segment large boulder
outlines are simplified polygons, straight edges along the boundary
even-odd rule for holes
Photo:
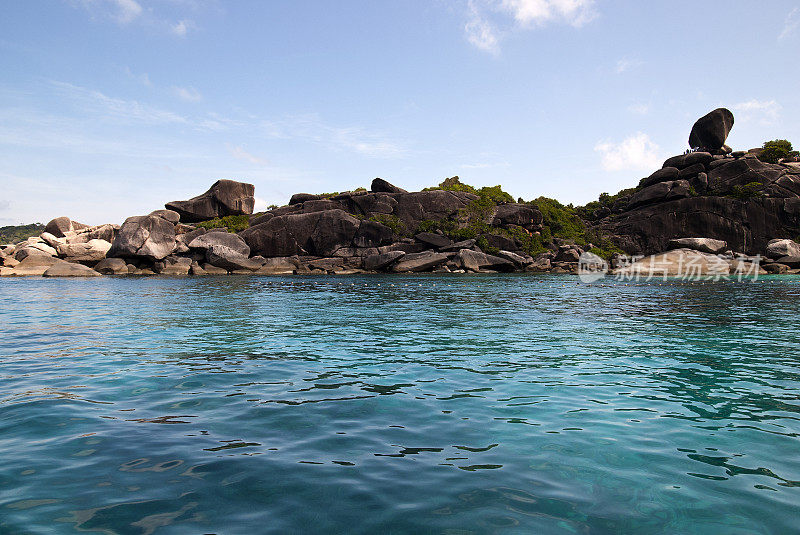
[[[645,257],[631,264],[616,269],[613,273],[623,278],[645,278],[678,277],[686,278],[724,276],[730,274],[730,262],[718,256],[684,248]]]
[[[177,212],[180,216],[180,220],[184,222],[194,222],[232,215],[252,214],[255,202],[254,195],[254,185],[230,180],[223,179],[214,183],[208,191],[196,197],[183,201],[175,201],[165,204],[166,209]]]
[[[93,269],[80,264],[61,261],[55,263],[41,274],[45,277],[94,277],[102,275]]]
[[[129,217],[125,221],[106,256],[111,257],[134,258],[144,258],[150,260],[161,260],[173,252],[176,244],[175,226],[161,217],[149,215]]]
[[[516,203],[501,204],[496,209],[492,223],[494,225],[503,226],[513,224],[530,230],[539,227],[543,220],[543,216],[539,210],[529,205]]]
[[[800,257],[800,245],[792,240],[788,239],[774,239],[769,241],[766,247],[765,253],[768,258],[777,259],[783,257]]]
[[[508,259],[479,252],[468,249],[463,249],[458,252],[457,257],[465,270],[476,272],[484,270],[503,271],[512,271],[514,268],[514,263]]]
[[[747,201],[725,196],[699,196],[666,201],[636,207],[600,224],[597,230],[612,237],[615,243],[629,254],[651,254],[666,250],[670,240],[690,236],[706,236],[727,242],[729,249],[753,255],[763,253],[768,242],[776,236],[795,235],[800,224],[800,199],[758,198]]]
[[[201,251],[205,251],[213,245],[222,245],[227,247],[246,257],[250,256],[250,248],[242,237],[236,234],[220,231],[213,231],[200,235],[187,243],[190,249],[196,249]]]
[[[208,264],[231,271],[242,270],[256,271],[263,266],[259,263],[251,260],[246,256],[231,248],[224,245],[212,244],[206,251],[206,257]]]
[[[385,269],[402,258],[407,254],[402,251],[389,251],[385,253],[364,257],[363,262],[363,269],[370,271],[376,271]]]
[[[456,215],[459,210],[463,208],[471,201],[478,197],[474,194],[463,192],[440,190],[429,190],[431,191],[415,192],[395,196],[398,203],[394,210],[394,214],[410,229],[415,229],[421,221],[446,219]]]
[[[449,258],[449,254],[440,253],[436,253],[432,251],[427,251],[421,253],[407,254],[397,263],[393,266],[392,270],[396,272],[416,272],[429,271],[438,266],[445,263]]]
[[[383,179],[379,178],[375,178],[372,182],[371,187],[371,191],[374,193],[407,193],[407,191],[394,185]]]
[[[21,260],[13,269],[13,275],[32,276],[40,276],[52,266],[57,263],[61,263],[68,264],[68,263],[52,256],[41,254],[43,255],[30,255]]]
[[[267,257],[301,255],[331,256],[336,250],[351,245],[361,223],[358,219],[341,210],[327,210],[327,211],[285,215],[274,217],[267,221],[244,230],[240,234],[250,248],[252,253]]]
[[[362,220],[353,239],[353,244],[357,247],[378,247],[392,242],[393,231],[388,227],[378,222],[366,220]]]
[[[54,219],[47,223],[44,231],[58,238],[62,238],[65,236],[65,232],[73,231],[74,227],[72,222],[69,217],[62,216]]]
[[[109,275],[124,275],[128,274],[128,267],[124,259],[118,258],[105,258],[99,262],[94,266],[94,270],[102,274]]]
[[[713,254],[718,254],[727,250],[727,243],[722,240],[718,240],[710,238],[677,238],[669,241],[667,245],[667,249],[675,249],[686,248],[702,252]]]
[[[734,118],[732,112],[725,108],[719,108],[714,110],[697,120],[693,126],[689,138],[689,145],[693,148],[704,148],[710,150],[716,150],[722,148],[734,123]]]
[[[96,239],[92,239],[84,243],[74,243],[60,244],[56,249],[60,257],[64,258],[70,262],[87,263],[95,263],[104,259],[112,246],[108,241]]]

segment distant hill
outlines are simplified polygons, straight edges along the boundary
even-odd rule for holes
[[[6,226],[0,227],[0,244],[15,243],[26,239],[29,237],[40,235],[44,231],[45,227],[42,223],[32,223],[32,224],[12,226]]]

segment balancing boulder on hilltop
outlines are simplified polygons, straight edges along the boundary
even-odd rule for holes
[[[734,118],[732,112],[725,108],[718,108],[697,120],[693,126],[689,138],[689,144],[692,149],[702,149],[713,153],[724,148],[723,153],[732,152],[724,145],[727,137],[734,124]]]
[[[214,183],[209,190],[200,195],[185,201],[174,201],[166,204],[165,207],[176,212],[180,215],[180,221],[189,223],[196,222],[232,215],[252,214],[255,202],[254,195],[254,185],[230,180],[223,179]]]
[[[703,237],[725,241],[731,250],[751,254],[762,254],[770,240],[780,237],[795,237],[800,226],[800,166],[792,162],[767,163],[758,158],[759,151],[733,151],[723,144],[734,122],[732,113],[724,108],[719,108],[700,118],[693,126],[689,140],[691,147],[701,149],[668,158],[662,167],[640,181],[639,185],[615,196],[613,203],[594,217],[596,231],[608,235],[624,251],[636,254],[654,254],[668,249],[672,239]]]

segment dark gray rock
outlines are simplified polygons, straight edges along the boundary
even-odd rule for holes
[[[372,181],[370,190],[374,193],[407,193],[407,191],[392,184],[387,181],[380,178],[376,178]]]
[[[448,254],[442,253],[438,253],[431,251],[421,252],[423,253],[408,254],[391,268],[396,272],[417,272],[428,271],[446,262],[449,258]]]
[[[508,259],[497,256],[490,255],[483,252],[479,252],[468,249],[462,249],[457,253],[457,257],[463,268],[468,271],[477,272],[486,270],[499,271],[514,271],[514,263]]]
[[[543,217],[539,210],[529,205],[516,203],[510,203],[497,206],[492,224],[497,226],[516,225],[529,230],[540,227],[542,223]]]
[[[476,195],[468,193],[439,190],[423,191],[397,195],[396,198],[398,203],[393,213],[410,229],[416,229],[421,221],[447,219],[454,216],[472,200],[477,199]]]
[[[678,177],[679,171],[676,167],[665,167],[656,171],[648,177],[641,180],[639,186],[643,188],[662,182],[666,182],[674,180]]]
[[[254,205],[254,185],[230,180],[218,180],[204,193],[188,200],[171,202],[164,205],[168,210],[172,210],[180,214],[180,220],[186,222],[194,222],[232,215],[252,214]]]
[[[515,240],[511,238],[497,234],[486,234],[483,235],[487,242],[488,246],[496,249],[503,250],[514,251],[519,250],[519,246]]]
[[[453,241],[449,238],[440,234],[433,233],[429,232],[421,232],[415,235],[416,240],[428,245],[432,246],[437,249],[438,249],[452,245]]]
[[[385,253],[364,257],[363,262],[363,269],[370,271],[378,271],[386,268],[398,261],[406,255],[406,253],[399,251],[390,251]]]
[[[353,239],[353,244],[357,247],[377,247],[392,243],[393,231],[388,227],[378,222],[366,220],[362,220]]]
[[[176,244],[175,226],[167,220],[157,216],[148,215],[130,217],[125,220],[107,255],[108,257],[141,258],[152,260],[161,260],[173,252]]]
[[[474,247],[476,243],[476,239],[469,239],[460,241],[448,246],[440,248],[440,252],[458,251],[462,249],[470,249]]]
[[[249,259],[248,257],[225,245],[213,244],[206,250],[207,262],[212,265],[229,271],[242,270],[246,270],[255,271],[262,267],[262,265]]]
[[[286,215],[275,217],[265,222],[242,231],[240,235],[248,245],[253,253],[267,257],[301,255],[314,255],[327,256],[332,254],[337,250],[351,245],[361,221],[341,210],[330,210],[328,211]]]
[[[719,149],[724,145],[728,135],[734,123],[734,118],[732,112],[725,108],[719,108],[714,110],[697,120],[693,126],[689,138],[689,146],[693,148],[703,148],[712,150]]]
[[[317,195],[305,193],[296,193],[290,198],[289,205],[294,205],[303,203],[307,201],[320,200],[324,198],[320,195]]]

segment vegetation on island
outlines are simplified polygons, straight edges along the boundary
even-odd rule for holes
[[[40,223],[31,223],[33,224],[4,226],[0,228],[0,243],[16,243],[24,240],[30,237],[38,236],[45,230],[45,226]]]
[[[758,152],[757,157],[762,162],[775,164],[784,159],[796,159],[800,154],[798,151],[793,150],[792,143],[784,139],[775,139],[777,140],[768,141],[763,144],[763,148]]]

